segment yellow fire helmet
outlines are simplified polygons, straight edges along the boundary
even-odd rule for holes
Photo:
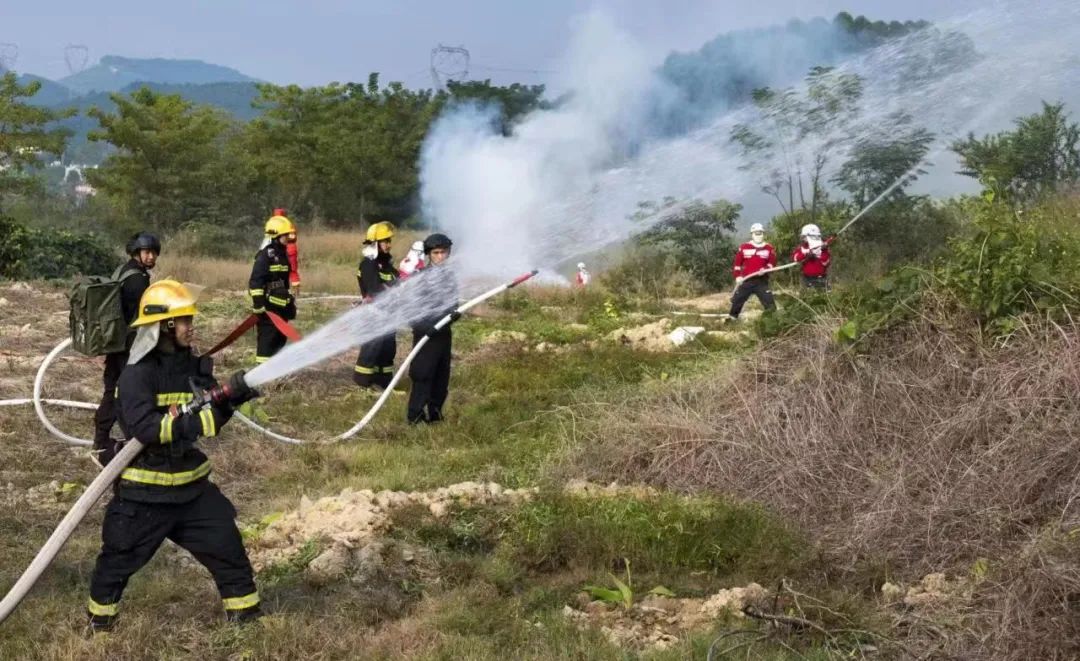
[[[392,238],[394,232],[394,228],[392,224],[386,221],[374,223],[368,227],[366,235],[366,241],[373,242],[388,240]]]
[[[140,299],[139,312],[137,319],[130,326],[139,327],[170,319],[188,316],[193,316],[197,314],[196,303],[197,296],[191,292],[187,286],[175,280],[165,279],[152,284],[147,288]]]
[[[275,215],[268,219],[265,224],[264,231],[266,236],[272,239],[284,235],[296,233],[296,229],[292,221],[283,215]]]

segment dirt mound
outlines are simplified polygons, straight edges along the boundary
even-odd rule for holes
[[[674,346],[669,337],[672,327],[672,322],[665,317],[655,322],[632,328],[620,328],[608,334],[607,339],[630,347],[634,349],[652,351],[670,351]]]
[[[973,597],[974,585],[972,581],[961,578],[949,581],[944,573],[933,573],[927,575],[919,582],[911,586],[905,591],[901,586],[887,582],[882,585],[881,592],[884,599],[890,603],[920,610],[936,610],[944,608],[950,608],[969,603]]]
[[[0,492],[0,503],[7,508],[13,508],[21,505],[40,512],[66,512],[81,493],[84,487],[78,483],[68,482],[51,481],[51,482],[27,488],[20,488],[8,482]]]
[[[521,344],[528,341],[528,336],[525,332],[516,331],[497,330],[485,335],[481,341],[481,346],[490,346],[498,344],[511,343]]]
[[[691,631],[706,628],[718,619],[726,617],[743,618],[742,608],[747,605],[762,606],[768,601],[770,593],[757,583],[751,583],[747,586],[724,589],[707,598],[674,598],[651,595],[627,609],[601,601],[589,601],[585,593],[579,608],[565,606],[562,614],[582,628],[599,627],[603,634],[614,644],[624,648],[641,649],[664,649],[677,643],[680,637]]]
[[[477,505],[503,503],[516,504],[533,497],[535,489],[505,489],[494,483],[465,482],[427,492],[374,491],[345,489],[339,495],[324,497],[313,502],[305,496],[301,498],[298,509],[280,516],[271,515],[268,522],[249,544],[250,558],[257,569],[291,561],[313,542],[328,549],[311,562],[317,574],[332,575],[337,570],[350,565],[355,558],[349,559],[388,530],[391,511],[405,506],[418,504],[426,507],[436,517],[445,516],[452,505]]]

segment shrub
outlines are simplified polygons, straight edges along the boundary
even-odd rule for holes
[[[685,270],[675,255],[664,249],[653,247],[641,247],[630,250],[613,266],[602,274],[600,280],[605,287],[619,297],[651,301],[690,296],[699,292],[701,283]]]
[[[0,236],[5,237],[0,243],[0,277],[13,279],[66,278],[79,274],[92,275],[106,275],[112,272],[116,265],[116,257],[92,234],[78,234],[62,230],[44,229],[29,229],[4,216],[0,216]]]

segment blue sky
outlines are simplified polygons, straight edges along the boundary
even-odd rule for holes
[[[568,41],[572,19],[594,7],[604,8],[658,60],[669,50],[692,50],[716,34],[735,29],[773,25],[794,18],[830,17],[843,10],[877,19],[942,19],[976,7],[975,0],[760,0],[756,2],[729,0],[549,0],[525,2],[518,0],[264,0],[257,2],[230,0],[194,0],[166,3],[142,0],[0,0],[0,42],[15,42],[20,49],[16,70],[57,78],[68,74],[63,55],[66,44],[86,44],[92,62],[107,54],[141,57],[193,58],[233,67],[251,76],[278,83],[318,84],[334,80],[364,80],[370,71],[381,71],[384,80],[402,80],[411,86],[429,85],[429,51],[438,43],[467,46],[472,58],[471,78],[490,77],[497,81],[545,82]]]

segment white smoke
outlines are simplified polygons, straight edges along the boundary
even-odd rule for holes
[[[732,110],[711,106],[714,116],[684,135],[671,137],[649,124],[680,98],[657,74],[657,65],[605,15],[593,12],[578,22],[563,70],[572,73],[556,86],[573,91],[569,101],[552,110],[536,112],[518,124],[509,138],[493,132],[491,111],[476,107],[457,108],[437,122],[425,143],[420,166],[424,215],[454,238],[456,253],[469,273],[504,274],[534,268],[551,269],[571,258],[628,238],[646,227],[630,219],[639,202],[673,197],[679,200],[724,198],[779,213],[779,208],[763,205],[760,188],[765,170],[786,165],[778,162],[749,169],[740,149],[730,141],[732,128],[741,122],[753,125],[760,117],[750,105]],[[937,31],[911,35],[839,63],[838,70],[858,73],[866,82],[859,125],[838,127],[837,134],[805,140],[775,158],[811,162],[815,146],[823,141],[858,139],[852,130],[889,135],[895,113],[904,111],[918,124],[938,134],[929,157],[942,163],[930,176],[956,181],[954,159],[946,151],[949,141],[972,131],[979,133],[1007,129],[1010,117],[1037,111],[1039,101],[1075,100],[1080,68],[1074,45],[1080,38],[1080,4],[1074,0],[1044,0],[1036,12],[1028,1],[1002,0],[974,14],[939,23]],[[936,43],[950,29],[970,36],[982,58],[976,63],[914,80],[908,75],[915,65],[922,71],[935,71]],[[743,221],[768,219],[750,216]]]
[[[458,260],[486,273],[509,273],[552,264],[552,241],[561,243],[559,229],[571,235],[579,220],[565,202],[586,196],[606,169],[626,157],[619,150],[642,137],[648,112],[661,99],[672,97],[630,37],[616,29],[610,19],[602,13],[591,13],[579,20],[563,70],[572,72],[559,86],[573,90],[571,98],[557,109],[533,114],[507,138],[492,132],[491,111],[476,107],[463,107],[443,117],[434,127],[423,149],[421,181],[424,212],[453,237]]]

